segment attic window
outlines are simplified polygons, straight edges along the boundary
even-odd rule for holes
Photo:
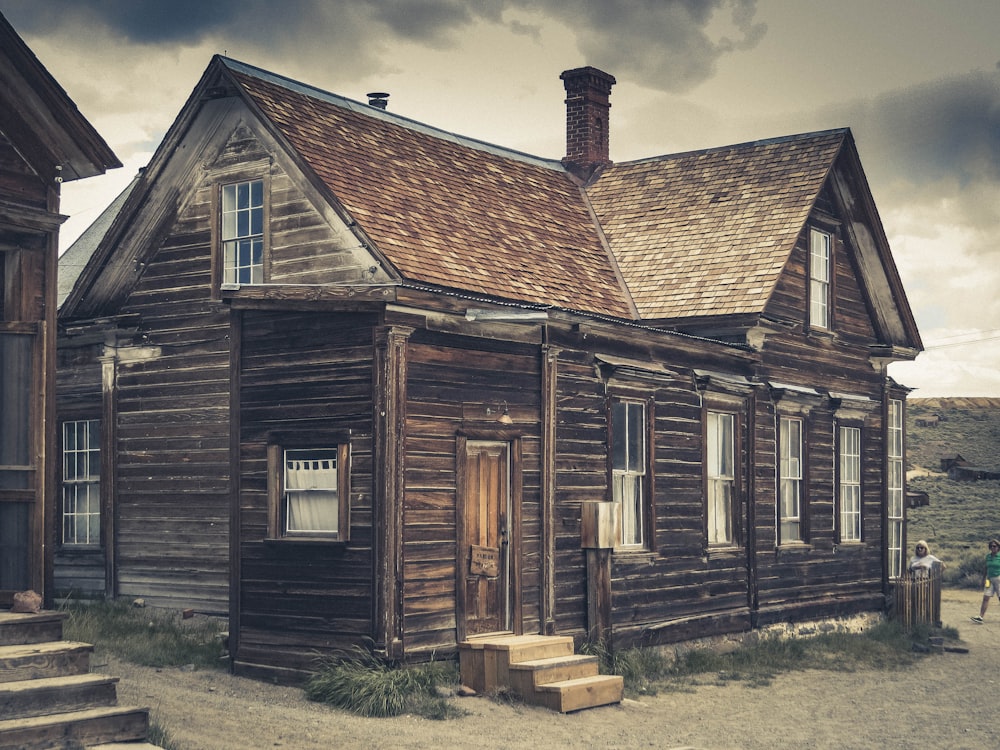
[[[221,234],[223,255],[223,284],[263,284],[264,220],[264,192],[262,179],[230,184],[222,186]]]
[[[813,328],[830,329],[830,302],[832,243],[832,234],[814,228],[810,230],[809,263],[809,326]]]

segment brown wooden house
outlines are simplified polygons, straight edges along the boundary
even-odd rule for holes
[[[51,547],[55,500],[55,425],[56,281],[59,227],[66,217],[59,214],[60,183],[100,174],[109,168],[121,166],[116,157],[4,17],[0,14],[0,606],[9,604],[13,593],[30,589],[44,596],[49,593],[46,581],[51,572]]]
[[[56,581],[82,593],[144,596],[148,602],[227,612],[236,671],[295,679],[320,652],[366,641],[393,658],[448,652],[464,639],[484,633],[558,633],[623,643],[661,643],[742,631],[764,624],[881,611],[904,550],[903,389],[885,375],[888,362],[915,357],[922,347],[849,131],[834,130],[620,164],[609,161],[607,118],[613,77],[590,67],[567,72],[567,158],[549,161],[468,139],[219,56],[213,60],[154,157],[101,237],[61,310],[60,404],[72,418],[100,421],[105,546],[77,551],[64,544]],[[107,568],[107,578],[74,576],[74,565]]]

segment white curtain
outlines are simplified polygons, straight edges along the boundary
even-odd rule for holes
[[[339,532],[338,513],[339,508],[336,459],[334,451],[334,458],[286,458],[285,485],[287,500],[287,531]]]

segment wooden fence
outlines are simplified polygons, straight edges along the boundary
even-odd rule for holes
[[[935,565],[930,571],[907,572],[896,579],[893,616],[901,622],[904,628],[911,629],[916,625],[923,624],[941,627],[941,595],[942,571],[940,566]]]

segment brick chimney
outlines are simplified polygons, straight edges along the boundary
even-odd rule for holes
[[[567,138],[566,157],[562,160],[566,166],[582,176],[589,176],[598,167],[610,164],[608,123],[610,106],[609,95],[616,80],[613,76],[593,67],[588,66],[563,72],[560,76],[568,96],[565,101],[567,108]]]

